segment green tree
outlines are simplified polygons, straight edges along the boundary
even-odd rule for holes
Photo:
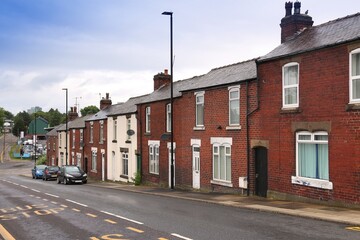
[[[94,114],[100,111],[99,108],[93,105],[89,106],[88,106],[80,110],[82,116],[85,116],[89,114]]]
[[[12,131],[15,136],[19,136],[20,132],[23,131],[24,131],[25,134],[27,132],[27,128],[29,125],[31,121],[31,117],[27,112],[23,111],[24,112],[19,112],[14,118],[14,126]]]
[[[47,116],[48,117],[47,120],[49,121],[49,125],[52,126],[56,126],[62,123],[62,119],[64,119],[65,115],[65,114],[60,113],[57,108],[56,110],[55,108],[55,110],[52,108],[48,111]]]

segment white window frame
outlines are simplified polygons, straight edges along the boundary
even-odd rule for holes
[[[99,136],[99,142],[101,145],[104,141],[104,121],[102,120],[100,121],[99,122],[100,127]]]
[[[84,144],[83,139],[83,129],[80,129],[80,149],[82,149]]]
[[[93,122],[90,122],[90,141],[88,142],[93,143]]]
[[[287,108],[295,108],[299,107],[299,81],[300,67],[298,63],[296,62],[292,62],[284,65],[282,69],[282,107],[286,109]],[[297,66],[297,82],[296,84],[286,85],[285,87],[285,69],[287,69],[289,67],[294,67],[292,66]],[[285,98],[286,100],[286,93],[285,95],[286,89],[290,89],[291,88],[296,88],[296,103],[290,104],[286,104]]]
[[[232,162],[232,155],[231,157],[232,148],[231,150],[232,144],[232,138],[211,137],[212,150],[212,160],[213,168],[212,170],[213,180],[211,180],[211,183],[215,184],[222,185],[229,187],[233,187],[232,180],[232,166],[231,168]],[[225,164],[225,168],[230,167],[230,175],[229,177],[226,173],[229,172],[225,170],[225,177],[226,178],[222,179],[220,177],[220,161],[221,163],[220,154],[220,148],[224,148],[225,158],[223,161]],[[218,160],[216,161],[219,161],[218,166],[218,171],[217,176],[219,177],[216,177],[215,172],[215,166],[216,156],[218,156]],[[229,149],[229,152],[227,153],[226,149]],[[230,162],[228,165],[228,157]]]
[[[97,149],[93,150],[95,149],[92,149],[92,157],[91,164],[92,162],[91,166],[91,170],[93,171],[97,171]]]
[[[149,155],[149,173],[158,175],[159,173],[159,155],[160,141],[148,141]]]
[[[171,103],[170,103],[166,105],[166,132],[171,132]]]
[[[116,141],[117,139],[117,118],[113,120],[113,140]]]
[[[240,85],[236,86],[230,87],[228,88],[229,92],[229,126],[240,126]],[[234,123],[233,119],[231,117],[231,110],[232,112],[231,103],[233,102],[237,103],[236,107],[238,110],[238,116],[237,123]],[[235,92],[239,93],[238,94],[236,98],[231,97],[231,94]]]
[[[146,123],[145,129],[146,133],[150,133],[151,127],[150,129],[151,125],[150,126],[151,122],[151,110],[150,106],[149,106],[145,108],[145,125]]]
[[[333,184],[329,181],[331,180],[323,179],[312,178],[300,176],[300,172],[299,151],[299,143],[321,144],[328,144],[328,140],[317,140],[316,141],[315,136],[328,136],[328,133],[324,131],[311,132],[305,131],[301,131],[296,133],[296,176],[292,176],[291,178],[292,184],[294,184],[312,187],[326,189],[333,189]],[[305,136],[303,135],[307,135],[311,138],[310,139],[304,140],[299,139],[300,135]],[[330,171],[329,167],[330,163],[329,158],[328,160],[328,171]]]
[[[72,148],[75,149],[75,145],[76,139],[75,132],[76,132],[74,128],[72,131]]]
[[[130,117],[126,119],[127,126],[126,127],[127,131],[131,130],[131,117]],[[130,141],[131,139],[131,135],[128,135],[126,132],[127,137],[127,141]]]
[[[353,75],[352,71],[353,71],[352,65],[353,63],[352,56],[355,54],[360,54],[360,48],[359,48],[350,52],[349,57],[349,93],[350,103],[360,103],[360,97],[358,98],[354,98],[353,93],[354,83],[353,85],[354,80],[356,80],[360,81],[360,72],[359,75]],[[360,89],[360,85],[359,83],[359,87]]]
[[[203,91],[199,92],[196,92],[194,93],[195,97],[196,110],[195,115],[196,123],[195,121],[195,126],[199,128],[205,127],[204,126],[204,121],[205,123],[204,114],[204,98],[205,92]],[[201,113],[202,115],[202,122],[198,119],[198,115]],[[202,98],[202,100],[199,100],[199,98]],[[201,105],[201,109],[200,107]],[[200,112],[201,110],[202,112]]]
[[[129,162],[129,153],[127,152],[122,152],[121,157],[122,155],[122,175],[128,176]]]

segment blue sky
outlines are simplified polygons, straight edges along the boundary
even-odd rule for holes
[[[113,103],[126,101],[130,97],[150,93],[153,89],[153,76],[169,67],[170,50],[170,17],[161,15],[162,11],[174,11],[174,80],[180,80],[207,73],[213,68],[247,60],[264,55],[280,44],[280,22],[285,13],[285,1],[279,0],[160,0],[0,0],[0,106],[14,114],[35,106],[41,106],[45,112],[52,108],[58,108],[60,112],[65,112],[65,93],[62,88],[69,88],[69,106],[74,106],[77,100],[80,108],[90,105],[99,106],[99,99],[109,93]],[[301,12],[308,10],[316,25],[359,12],[358,1],[352,0],[302,0]]]

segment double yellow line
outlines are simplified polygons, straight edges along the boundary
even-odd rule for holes
[[[0,235],[6,240],[15,240],[15,238],[3,227],[0,223]]]

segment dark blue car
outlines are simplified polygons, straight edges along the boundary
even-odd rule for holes
[[[46,165],[45,165],[36,165],[32,170],[32,178],[35,179],[42,178],[43,176],[43,172],[46,166],[47,167]]]

